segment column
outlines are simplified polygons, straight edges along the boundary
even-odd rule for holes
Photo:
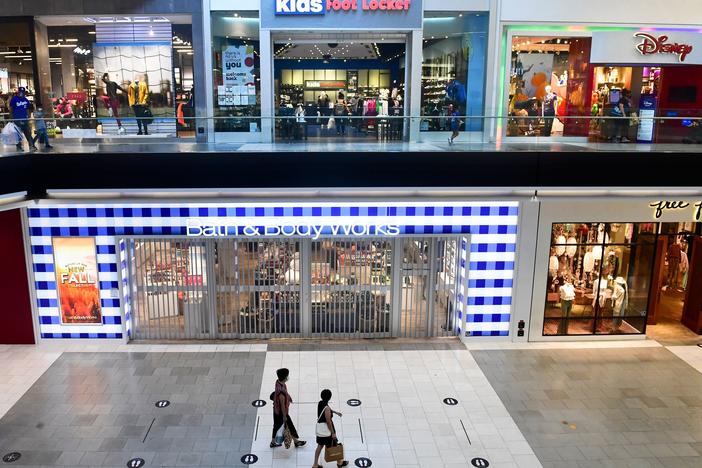
[[[511,314],[510,337],[512,342],[524,342],[528,341],[532,301],[532,296],[534,285],[534,278],[536,274],[545,274],[545,270],[541,272],[535,271],[540,205],[540,201],[522,201],[519,207],[519,222],[516,252],[516,265],[514,281],[514,288]],[[524,321],[524,337],[518,337],[518,325],[520,320]],[[540,296],[543,301],[543,290]]]
[[[409,127],[409,142],[415,142],[420,141],[420,120],[418,117],[421,111],[421,84],[422,62],[422,30],[411,30],[408,42],[408,49],[406,53],[406,65],[410,71],[409,76],[409,80],[406,84],[406,114],[411,116]]]
[[[76,86],[75,71],[75,56],[72,48],[64,48],[60,48],[61,58],[61,73],[63,89],[62,95],[66,96],[66,93],[73,91]]]
[[[259,38],[260,44],[260,78],[261,106],[261,115],[262,119],[261,126],[261,142],[272,142],[274,123],[271,118],[274,116],[273,89],[273,50],[270,30],[261,29]]]
[[[34,67],[34,72],[38,74],[35,78],[35,83],[38,83],[37,95],[36,99],[41,101],[44,106],[48,106],[50,102],[49,94],[52,90],[52,85],[49,58],[48,37],[47,26],[37,21],[34,21],[34,52],[33,57],[35,62]]]
[[[484,115],[493,117],[498,116],[504,113],[505,103],[501,101],[505,98],[498,92],[501,88],[500,81],[504,79],[506,84],[506,77],[500,74],[501,64],[501,55],[500,46],[502,39],[502,32],[500,27],[501,5],[501,0],[492,0],[490,3],[487,56],[486,65],[486,78]],[[486,142],[497,139],[501,139],[502,135],[496,135],[497,128],[505,128],[506,120],[503,125],[497,125],[498,119],[494,118],[486,119],[483,131],[483,141]]]
[[[195,90],[196,141],[201,142],[214,142],[214,123],[212,119],[214,106],[213,101],[212,49],[211,23],[210,12],[210,0],[202,0],[202,10],[198,13],[193,14],[192,21],[193,69],[194,90]]]

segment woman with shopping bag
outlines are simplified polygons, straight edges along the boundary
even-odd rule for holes
[[[272,433],[271,448],[280,447],[284,442],[287,449],[293,444],[297,448],[304,446],[307,442],[298,438],[298,434],[292,420],[289,415],[289,407],[293,400],[288,392],[286,383],[289,377],[289,371],[286,367],[276,370],[277,378],[275,385],[275,390],[272,395],[273,401],[273,420],[274,424]],[[280,441],[278,431],[282,428],[283,442]]]
[[[325,461],[330,462],[335,461],[338,467],[343,467],[348,465],[348,461],[344,460],[343,446],[338,441],[334,425],[332,420],[334,413],[342,418],[342,414],[331,409],[329,403],[333,393],[328,389],[324,389],[321,393],[321,401],[319,401],[317,410],[316,439],[318,445],[315,451],[315,456],[314,463],[312,468],[322,468],[318,461],[323,447],[325,448]]]

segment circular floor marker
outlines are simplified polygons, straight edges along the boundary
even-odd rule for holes
[[[352,407],[357,407],[361,405],[361,400],[357,399],[350,399],[348,400],[347,401],[347,405],[351,406]]]
[[[158,408],[164,408],[170,405],[170,401],[168,400],[160,400],[156,402],[155,405]]]
[[[266,401],[259,399],[258,400],[254,400],[252,403],[252,406],[255,407],[259,408],[264,406],[267,404]]]
[[[2,460],[6,463],[12,463],[20,459],[21,457],[21,453],[17,452],[11,452],[3,456]]]
[[[145,464],[145,460],[141,458],[133,458],[128,461],[126,466],[129,468],[139,468],[144,466]]]
[[[458,400],[454,398],[445,398],[444,400],[443,398],[443,403],[450,406],[454,406],[458,404]]]
[[[372,466],[372,462],[369,458],[361,457],[355,459],[354,463],[356,467],[363,468],[371,467]]]
[[[483,468],[488,467],[490,466],[489,462],[486,459],[477,457],[471,460],[471,464],[475,467]]]
[[[258,457],[254,454],[246,454],[241,457],[241,463],[245,464],[246,465],[250,465],[255,463],[258,461]]]

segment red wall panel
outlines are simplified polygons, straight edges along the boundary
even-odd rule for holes
[[[0,211],[0,257],[4,273],[3,277],[0,283],[0,295],[2,302],[0,309],[0,344],[34,344],[34,334],[32,321],[31,302],[25,257],[20,209],[5,211]]]

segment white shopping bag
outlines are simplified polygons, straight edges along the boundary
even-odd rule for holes
[[[23,135],[19,128],[12,122],[8,122],[2,130],[1,134],[3,143],[7,145],[16,145],[22,142],[23,138]]]

